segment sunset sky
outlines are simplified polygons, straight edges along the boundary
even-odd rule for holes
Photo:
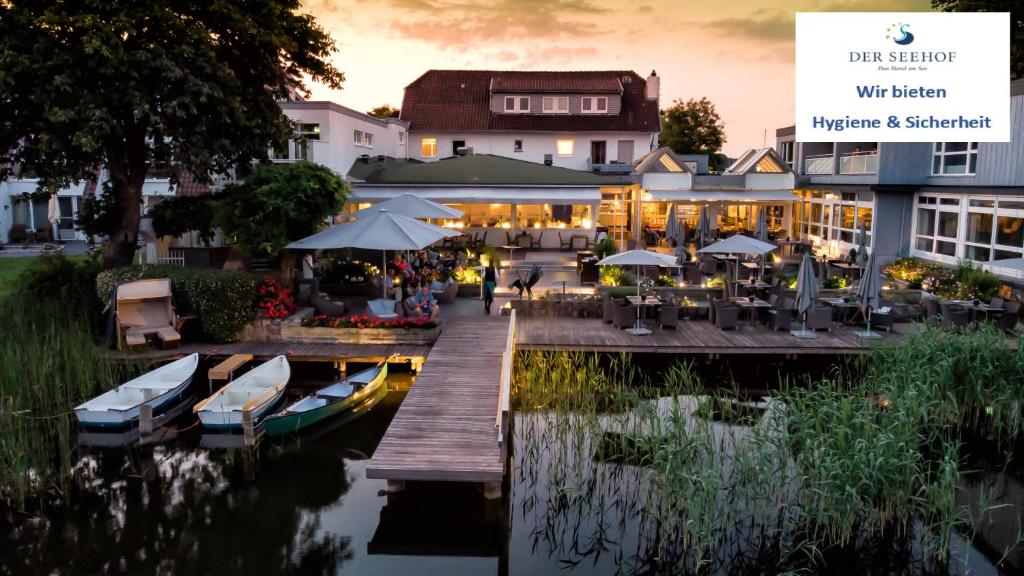
[[[763,143],[774,144],[774,129],[793,122],[793,20],[795,11],[929,11],[930,0],[835,0],[831,1],[741,0],[712,1],[658,0],[310,0],[303,4],[334,37],[338,48],[333,61],[347,75],[343,90],[335,91],[313,85],[312,99],[329,99],[363,112],[383,103],[400,106],[404,87],[427,69],[574,70],[632,69],[644,77],[654,68],[661,77],[661,107],[667,107],[675,99],[708,97],[716,106],[726,125],[725,153],[732,156]]]

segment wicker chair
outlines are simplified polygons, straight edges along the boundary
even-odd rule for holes
[[[9,239],[10,243],[16,243],[20,242],[23,243],[28,241],[27,224],[13,224],[9,232]]]
[[[811,330],[826,330],[831,332],[832,326],[832,310],[829,308],[813,308],[807,312],[807,328]]]
[[[632,327],[635,324],[637,315],[637,306],[629,304],[615,306],[613,310],[613,324],[616,328],[623,329]]]
[[[604,323],[612,323],[614,319],[614,310],[616,306],[621,305],[622,302],[607,295],[602,302],[603,312],[602,317]]]
[[[970,322],[970,311],[961,307],[952,305],[947,303],[941,303],[941,310],[942,326],[947,327],[967,327]]]
[[[679,318],[679,306],[675,304],[666,303],[661,305],[659,313],[659,321],[662,329],[669,327],[673,329],[677,329]]]
[[[769,320],[771,326],[775,331],[782,330],[787,331],[791,329],[794,312],[789,301],[783,297],[778,297],[774,308],[768,310]]]
[[[736,329],[738,325],[739,314],[740,310],[738,306],[733,305],[727,301],[719,301],[715,303],[715,318],[714,322],[716,327],[723,330],[730,329]]]
[[[571,249],[571,237],[567,238],[563,237],[562,233],[558,232],[560,250],[567,251]]]
[[[1020,303],[1016,302],[1004,302],[1003,307],[1004,313],[999,317],[998,322],[999,328],[1007,332],[1015,332],[1017,324],[1019,320],[1020,308]]]

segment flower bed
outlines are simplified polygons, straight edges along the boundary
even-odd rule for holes
[[[297,308],[291,290],[282,286],[277,279],[271,276],[263,276],[257,288],[258,302],[257,306],[265,317],[279,319],[289,317]]]
[[[297,321],[287,320],[281,325],[281,338],[286,341],[305,342],[327,342],[361,344],[432,344],[440,334],[441,328],[436,321],[405,318],[388,320],[362,315],[335,317],[323,315],[317,315]]]

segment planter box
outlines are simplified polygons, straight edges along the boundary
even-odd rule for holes
[[[441,333],[441,327],[422,329],[355,328],[306,327],[299,325],[282,325],[281,330],[281,336],[283,340],[293,342],[326,343],[369,344],[403,344],[426,345],[433,344]]]
[[[480,284],[459,284],[456,295],[457,297],[476,298],[480,298],[482,289]]]

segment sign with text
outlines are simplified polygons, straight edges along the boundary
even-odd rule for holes
[[[1010,134],[1009,91],[1009,43],[1010,21],[1008,13],[796,13],[796,139],[807,142],[926,142],[949,141],[1008,142]]]

